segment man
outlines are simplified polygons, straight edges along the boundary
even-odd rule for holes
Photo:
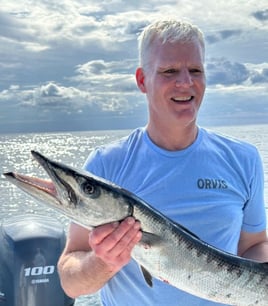
[[[149,118],[147,126],[133,131],[128,137],[97,149],[91,154],[85,165],[85,169],[97,175],[105,178],[131,191],[175,221],[183,225],[207,242],[223,250],[261,261],[268,261],[268,248],[266,230],[266,220],[263,195],[263,173],[260,158],[255,148],[251,145],[212,133],[197,126],[196,120],[205,90],[205,78],[204,65],[205,51],[203,36],[200,30],[193,25],[173,20],[155,22],[145,28],[139,39],[140,65],[136,72],[137,84],[142,93],[146,94],[148,102]],[[140,222],[129,217],[126,220],[98,227],[90,232],[77,224],[71,223],[67,244],[58,264],[62,285],[67,294],[73,297],[93,293],[102,288],[101,297],[104,305],[143,305],[163,305],[219,305],[190,295],[156,279],[153,280],[153,289],[147,286],[135,261],[131,259],[131,252],[142,236]]]

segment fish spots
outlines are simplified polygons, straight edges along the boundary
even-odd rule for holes
[[[151,245],[147,243],[143,243],[145,244],[142,244],[143,248],[147,250],[151,248]]]
[[[214,261],[215,257],[216,256],[212,256],[214,255],[210,252],[207,252],[206,255],[206,262],[209,264]]]
[[[228,262],[223,261],[219,261],[217,264],[218,268],[223,269],[224,269],[229,273],[236,274],[237,278],[240,278],[243,274],[243,270],[239,265],[233,264],[228,264]]]
[[[235,271],[237,275],[238,278],[242,276],[243,272],[242,269],[236,269]]]

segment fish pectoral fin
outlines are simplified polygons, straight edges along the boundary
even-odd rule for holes
[[[151,287],[153,286],[152,275],[147,271],[149,270],[147,270],[142,266],[140,266],[142,273],[147,284]]]
[[[145,249],[149,249],[154,246],[161,244],[161,242],[164,240],[161,237],[155,234],[147,232],[142,232],[142,238],[139,243],[139,245],[145,248]]]

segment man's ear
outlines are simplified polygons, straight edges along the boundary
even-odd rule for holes
[[[137,67],[136,74],[136,82],[138,87],[141,91],[142,93],[146,93],[145,78],[144,70],[140,67],[138,69]]]

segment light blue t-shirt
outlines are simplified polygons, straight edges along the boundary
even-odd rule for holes
[[[168,151],[158,147],[149,138],[145,128],[140,128],[132,132],[129,136],[105,146],[98,148],[91,153],[83,168],[118,185],[132,192],[173,220],[183,225],[203,240],[220,249],[236,254],[241,230],[248,232],[259,232],[266,229],[266,220],[264,204],[264,183],[262,163],[256,148],[249,144],[199,128],[198,136],[195,142],[184,150],[174,151]],[[221,304],[206,301],[179,290],[157,279],[153,279],[153,288],[147,285],[136,262],[132,260],[105,285],[101,291],[102,303],[107,306],[121,306],[133,305],[142,306],[217,305]]]

